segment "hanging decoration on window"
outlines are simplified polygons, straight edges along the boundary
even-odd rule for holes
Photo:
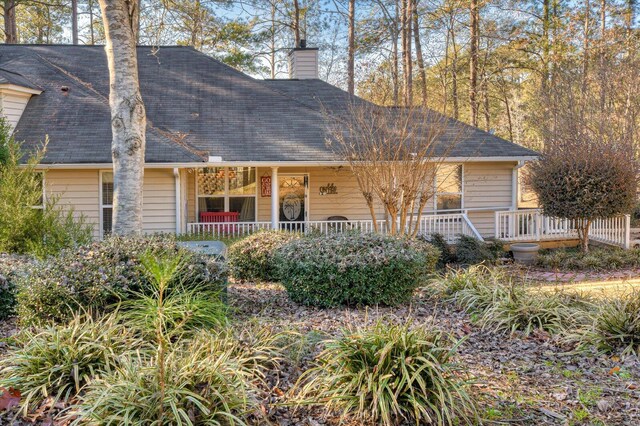
[[[224,169],[220,168],[216,169],[200,169],[198,172],[198,183],[199,193],[205,195],[210,195],[215,194],[224,193]]]
[[[320,195],[335,195],[339,192],[337,192],[337,187],[332,183],[328,183],[327,185],[323,186],[320,187]]]
[[[271,197],[271,176],[267,175],[265,175],[261,177],[261,196],[264,197]]]

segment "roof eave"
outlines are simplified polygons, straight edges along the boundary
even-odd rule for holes
[[[42,90],[39,90],[18,85],[9,83],[2,83],[0,86],[0,90],[16,92],[22,94],[34,95],[38,95],[42,93]]]
[[[205,167],[228,166],[232,167],[239,166],[268,167],[291,167],[302,166],[331,167],[348,165],[349,163],[345,161],[226,161],[222,160],[213,162],[151,162],[145,163],[145,168],[190,168]],[[492,157],[446,157],[441,161],[451,163],[474,162],[510,162],[531,161],[539,158],[536,156],[494,156]],[[51,164],[38,164],[37,169],[108,169],[113,167],[112,163],[55,163]]]

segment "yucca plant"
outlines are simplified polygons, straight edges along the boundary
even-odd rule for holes
[[[297,386],[299,404],[314,404],[321,405],[332,411],[341,411],[344,416],[352,416],[359,421],[392,425],[404,422],[443,424],[467,424],[476,419],[476,409],[474,401],[466,390],[466,383],[461,376],[461,369],[451,360],[461,341],[453,342],[444,334],[420,328],[411,329],[408,325],[388,325],[379,321],[372,327],[345,330],[343,337],[327,341],[325,350],[317,356],[317,365],[303,374]]]
[[[12,348],[6,356],[0,359],[0,387],[14,387],[22,392],[21,408],[24,415],[29,409],[39,405],[45,398],[52,397],[57,401],[71,401],[89,383],[116,368],[120,356],[134,348],[144,350],[148,347],[126,327],[125,328],[115,313],[98,319],[93,319],[91,315],[76,315],[68,325],[25,329],[11,339]]]
[[[600,351],[609,353],[619,351],[623,356],[630,355],[640,355],[640,290],[635,290],[613,298],[608,298],[599,302],[593,310],[589,311],[585,325],[576,332],[568,335],[569,340],[577,341],[583,347],[593,345]]]
[[[244,419],[259,408],[257,394],[265,369],[259,366],[266,364],[266,356],[244,348],[241,342],[233,338],[231,333],[213,334],[203,331],[181,344],[172,345],[164,355],[162,372],[163,377],[159,380],[157,364],[161,361],[156,358],[131,356],[121,362],[119,367],[110,374],[90,384],[81,399],[78,411],[74,415],[78,416],[77,423],[85,423],[105,425],[230,425],[245,425]]]

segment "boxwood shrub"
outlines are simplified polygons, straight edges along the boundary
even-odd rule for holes
[[[298,303],[322,307],[329,307],[341,305],[396,305],[409,301],[413,292],[434,269],[439,257],[439,251],[428,243],[374,234],[348,233],[323,236],[311,236],[292,241],[280,248],[275,257],[280,278],[291,299]]]
[[[16,297],[17,290],[16,285],[16,281],[19,277],[28,273],[29,269],[36,261],[34,258],[27,256],[4,254],[0,254],[0,320],[3,320],[11,316],[15,313]]]
[[[275,251],[292,240],[299,238],[297,234],[286,232],[269,230],[271,231],[261,231],[247,237],[231,245],[228,251],[228,258],[230,271],[234,279],[250,281],[278,281],[277,270],[274,260]]]
[[[221,287],[226,279],[226,270],[224,266],[205,256],[191,253],[177,245],[175,239],[163,236],[143,237],[118,237],[114,236],[102,241],[74,249],[62,251],[58,256],[52,257],[43,262],[28,275],[17,280],[18,289],[17,300],[19,321],[24,324],[38,324],[50,322],[63,322],[71,318],[74,312],[81,310],[103,310],[120,300],[130,298],[132,292],[143,292],[149,284],[148,279],[141,267],[141,256],[148,251],[153,255],[173,254],[184,256],[184,265],[176,279],[185,287],[208,285]]]

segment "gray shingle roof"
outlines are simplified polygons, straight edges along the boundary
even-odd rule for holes
[[[20,74],[15,72],[0,68],[0,84],[11,84],[32,89],[37,90],[43,90],[34,84],[26,78]]]
[[[219,156],[225,161],[330,161],[336,159],[325,143],[325,119],[322,108],[339,114],[344,113],[351,96],[345,92],[320,80],[293,80],[271,81],[256,80],[189,47],[138,47],[140,85],[148,119],[146,160],[151,163],[174,162],[202,162],[209,156]],[[100,46],[0,45],[0,69],[15,73],[43,90],[42,94],[32,97],[16,129],[18,139],[32,145],[44,140],[46,134],[50,141],[45,163],[107,163],[111,161],[111,133],[108,101],[109,79],[104,48]],[[466,140],[456,146],[455,155],[491,157],[496,156],[532,156],[534,152],[474,128]],[[70,90],[61,91],[64,85]]]

